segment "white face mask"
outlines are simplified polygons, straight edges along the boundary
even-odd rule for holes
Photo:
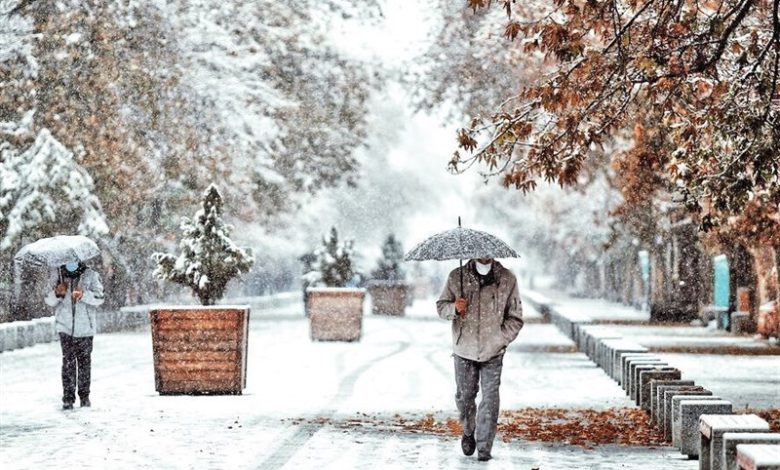
[[[476,265],[476,269],[479,274],[484,276],[485,275],[486,275],[491,271],[492,267],[492,263],[484,264],[480,263],[479,261],[475,261]]]

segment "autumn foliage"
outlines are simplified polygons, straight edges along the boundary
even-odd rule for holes
[[[505,185],[531,191],[540,179],[573,186],[591,157],[619,133],[639,122],[659,135],[652,153],[640,147],[637,155],[623,159],[622,165],[650,164],[653,175],[665,178],[681,202],[694,212],[704,212],[701,223],[707,228],[741,212],[751,200],[777,206],[780,202],[780,108],[778,76],[780,69],[780,15],[777,1],[759,0],[557,0],[553,2],[527,2],[470,0],[473,12],[497,6],[505,11],[509,22],[502,29],[507,39],[506,48],[520,49],[526,57],[542,55],[545,60],[540,79],[525,85],[520,92],[495,107],[491,115],[477,118],[457,135],[463,154],[456,152],[450,167],[457,172],[477,161],[501,176]]]

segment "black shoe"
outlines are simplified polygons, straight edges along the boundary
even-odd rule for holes
[[[468,436],[464,434],[461,440],[461,447],[464,455],[469,456],[473,455],[475,451],[476,447],[476,442],[474,436]]]
[[[480,451],[478,454],[478,461],[487,461],[491,459],[492,457],[490,453],[485,451]]]
[[[91,403],[89,399],[90,398],[84,398],[80,400],[80,406],[83,407],[91,407]]]
[[[71,402],[64,402],[62,406],[62,409],[65,410],[71,410],[74,408],[74,404]]]

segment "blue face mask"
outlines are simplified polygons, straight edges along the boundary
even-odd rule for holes
[[[72,273],[77,271],[79,264],[75,262],[70,262],[65,264],[65,268],[68,272]]]

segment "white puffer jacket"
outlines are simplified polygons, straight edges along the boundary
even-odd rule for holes
[[[48,290],[45,301],[48,305],[54,307],[57,333],[63,333],[76,337],[87,337],[95,335],[97,326],[95,311],[95,307],[101,305],[104,301],[103,287],[98,273],[88,268],[76,280],[65,277],[61,279],[68,287],[66,295],[59,299],[55,293],[55,288],[60,279],[57,270],[49,277]],[[83,290],[83,298],[74,304],[70,293],[78,288]]]

